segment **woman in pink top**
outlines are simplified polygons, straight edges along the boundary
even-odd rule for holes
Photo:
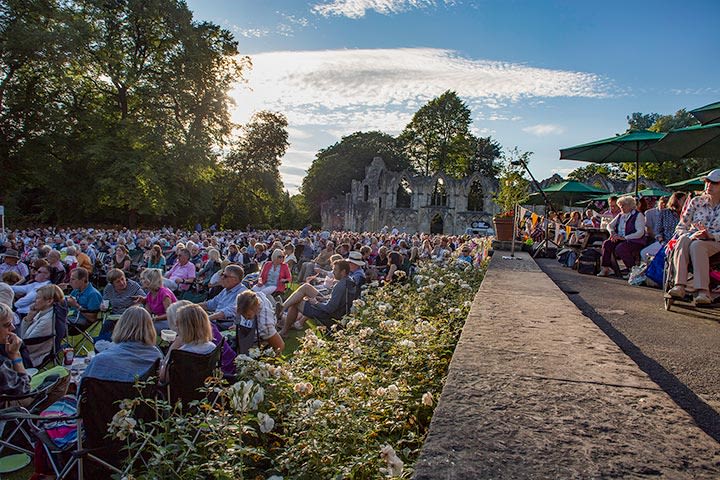
[[[141,274],[142,287],[148,291],[147,297],[136,297],[137,301],[145,304],[146,309],[151,313],[155,321],[164,320],[168,317],[166,313],[168,307],[177,300],[172,291],[162,285],[162,275],[159,269],[148,268],[144,270]]]

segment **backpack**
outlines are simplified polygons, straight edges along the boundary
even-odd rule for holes
[[[596,275],[599,271],[601,254],[598,250],[591,248],[587,248],[582,251],[577,261],[577,267],[578,273],[592,275]]]

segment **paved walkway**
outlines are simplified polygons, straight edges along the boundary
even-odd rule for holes
[[[516,260],[504,260],[499,250],[478,293],[452,360],[447,381],[433,419],[428,437],[416,469],[417,479],[532,478],[720,478],[720,445],[700,429],[689,416],[588,318],[580,311],[527,254],[519,253]]]

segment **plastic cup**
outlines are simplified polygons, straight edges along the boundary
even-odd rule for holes
[[[175,331],[168,329],[164,329],[162,330],[161,331],[161,339],[164,341],[171,343],[175,341],[177,334]]]

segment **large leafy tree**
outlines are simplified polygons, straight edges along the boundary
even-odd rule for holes
[[[321,203],[333,197],[351,191],[352,179],[359,180],[364,178],[366,168],[376,156],[382,157],[388,168],[397,171],[411,168],[402,150],[401,142],[390,135],[376,131],[372,132],[356,132],[343,138],[337,143],[318,152],[306,175],[303,180],[302,189],[310,220],[314,222],[320,222],[320,207]]]
[[[471,123],[471,113],[469,109],[454,91],[446,91],[441,95],[431,100],[417,111],[400,136],[407,156],[416,170],[425,175],[431,175],[439,171],[458,177],[464,176],[467,172],[470,160],[475,152],[476,144],[469,128]]]
[[[286,117],[278,112],[261,111],[254,114],[249,123],[243,126],[241,135],[226,158],[217,182],[215,213],[217,222],[225,226],[244,227],[249,224],[258,225],[290,224],[287,216],[292,213],[294,207],[287,192],[283,192],[279,172],[280,163],[289,145]]]
[[[217,171],[218,152],[228,141],[233,128],[228,111],[228,92],[234,82],[240,79],[247,60],[238,56],[237,45],[229,32],[209,23],[195,23],[185,3],[179,0],[80,0],[68,1],[12,0],[0,14],[0,37],[3,41],[3,68],[7,80],[0,123],[13,125],[33,141],[19,140],[5,127],[0,142],[13,147],[3,148],[2,160],[16,167],[10,193],[21,207],[32,197],[44,219],[61,221],[116,220],[120,218],[189,222],[196,221],[212,207],[212,181]],[[18,25],[30,31],[22,68],[4,67],[21,54],[5,52],[5,37],[15,36]],[[3,122],[11,107],[32,99],[33,114],[14,113],[13,122]]]

